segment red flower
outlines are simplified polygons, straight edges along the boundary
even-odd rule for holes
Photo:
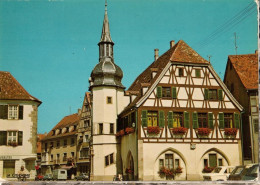
[[[169,169],[165,167],[161,167],[159,171],[160,172],[158,172],[161,177],[165,177],[166,176],[167,177],[174,178],[175,174],[174,169]]]
[[[117,137],[123,136],[125,133],[123,128],[122,130],[121,130],[118,132],[116,134]]]
[[[129,174],[133,174],[133,172],[130,168],[126,168],[126,169],[125,173]]]
[[[134,128],[130,127],[128,127],[125,129],[125,133],[128,134],[133,133],[134,132]]]
[[[188,129],[183,127],[179,127],[177,128],[173,128],[172,130],[173,134],[185,134],[186,133]]]
[[[154,126],[150,126],[149,128],[148,126],[147,132],[150,134],[159,134],[160,132],[160,128],[157,126],[152,127]]]
[[[175,173],[182,173],[182,168],[179,166],[175,169]]]
[[[225,128],[224,130],[224,134],[230,136],[235,136],[237,133],[238,129],[234,128]]]
[[[207,136],[210,134],[211,130],[212,129],[206,128],[198,128],[198,135]]]
[[[204,173],[209,173],[213,171],[214,169],[214,167],[211,167],[205,166],[203,170]]]

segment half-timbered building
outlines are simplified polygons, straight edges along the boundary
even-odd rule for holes
[[[121,143],[121,171],[128,180],[136,179],[143,180],[164,180],[170,178],[177,180],[198,180],[203,171],[209,171],[213,167],[225,165],[237,165],[241,163],[241,148],[240,117],[241,106],[235,99],[214,70],[211,64],[197,53],[183,41],[181,40],[175,45],[173,40],[170,43],[170,49],[158,58],[157,54],[159,50],[155,50],[155,61],[146,69],[137,78],[126,92],[130,97],[131,102],[122,112],[119,116],[117,134]]]

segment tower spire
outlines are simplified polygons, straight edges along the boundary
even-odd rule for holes
[[[110,35],[109,24],[107,10],[107,0],[105,0],[105,13],[103,23],[103,25],[101,37],[99,44],[102,42],[109,42],[113,43],[113,42]]]

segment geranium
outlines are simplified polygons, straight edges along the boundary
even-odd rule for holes
[[[126,169],[125,173],[129,174],[133,174],[133,170],[129,169],[131,168],[126,168]]]
[[[130,127],[128,127],[125,129],[125,133],[128,134],[133,133],[134,132],[134,128]]]
[[[121,130],[116,133],[117,138],[118,137],[123,136],[125,134],[124,129]]]
[[[175,169],[175,173],[182,173],[182,168],[179,166]]]
[[[204,136],[208,136],[210,134],[211,130],[212,129],[206,128],[198,128],[198,135]]]
[[[160,128],[157,126],[151,126],[147,128],[147,132],[150,134],[159,134],[160,132]]]
[[[205,166],[203,170],[204,173],[211,173],[214,169],[214,167],[211,167]]]
[[[174,178],[175,174],[175,173],[174,169],[170,169],[165,167],[161,167],[158,173],[159,173],[160,177],[162,177],[162,178],[166,176],[166,178]]]
[[[188,129],[183,127],[179,127],[177,128],[173,128],[172,130],[173,134],[185,134],[186,133]]]
[[[224,130],[224,134],[230,136],[235,136],[237,133],[238,129],[234,128],[225,128]]]

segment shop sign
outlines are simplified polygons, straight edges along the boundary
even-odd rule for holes
[[[12,156],[0,156],[0,160],[8,160],[12,159]]]

